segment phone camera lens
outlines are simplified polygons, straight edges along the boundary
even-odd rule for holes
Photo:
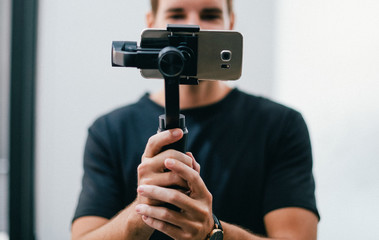
[[[220,53],[221,57],[222,61],[223,61],[227,62],[231,60],[232,55],[231,51],[227,50],[225,50],[221,51],[221,55]]]

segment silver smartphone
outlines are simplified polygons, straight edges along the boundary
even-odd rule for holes
[[[202,80],[236,80],[240,78],[242,70],[242,61],[243,39],[242,35],[238,32],[234,31],[206,30],[202,30],[194,33],[198,38],[198,43],[197,76],[190,76]],[[171,33],[169,31],[161,29],[145,29],[141,35],[141,47],[145,41],[150,41],[153,39],[159,39],[159,42],[163,43],[168,42],[168,37]],[[142,76],[146,78],[163,78],[158,69],[141,69]]]

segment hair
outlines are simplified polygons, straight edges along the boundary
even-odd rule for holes
[[[157,11],[158,7],[158,0],[150,0],[151,4],[151,9],[153,14],[155,15]],[[227,5],[229,14],[233,12],[233,0],[225,0],[227,1]]]

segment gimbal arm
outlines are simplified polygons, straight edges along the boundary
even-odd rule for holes
[[[137,42],[123,41],[112,41],[112,67],[135,67],[141,69],[157,69],[157,60],[159,53],[162,49],[146,48],[140,48],[137,46]]]

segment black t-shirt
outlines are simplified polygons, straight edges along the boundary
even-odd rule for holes
[[[187,145],[188,151],[192,152],[196,160],[201,166],[201,176],[213,197],[213,211],[220,220],[241,226],[259,234],[266,234],[263,218],[265,214],[273,210],[285,207],[300,207],[312,211],[318,216],[314,192],[315,186],[312,171],[312,160],[311,147],[307,127],[300,113],[264,98],[250,95],[234,89],[222,100],[212,105],[180,111],[186,116],[186,124],[189,131]],[[147,94],[136,103],[118,109],[97,119],[89,129],[84,158],[84,168],[83,185],[74,219],[83,216],[97,216],[111,218],[136,198],[137,178],[137,168],[149,137],[157,132],[159,115],[163,114],[164,109],[149,99]]]

